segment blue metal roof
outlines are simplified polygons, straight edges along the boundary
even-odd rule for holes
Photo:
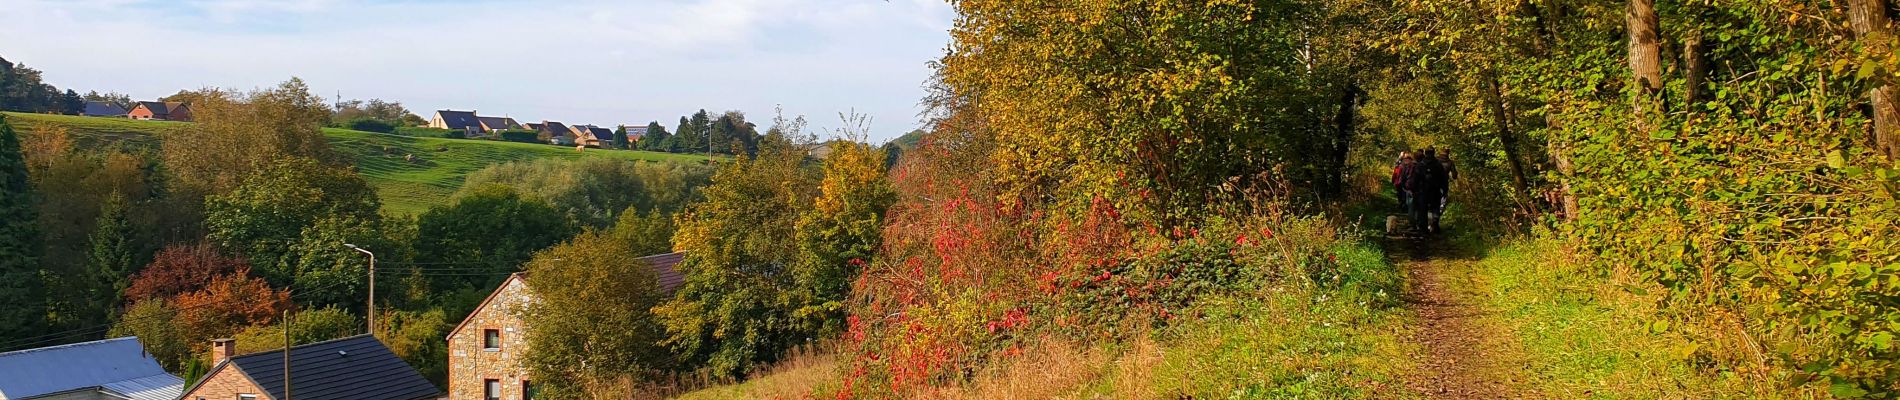
[[[141,393],[162,390],[167,386],[158,384],[168,378],[170,391],[162,397],[133,397],[142,400],[146,398],[174,398],[182,392],[182,380],[166,373],[150,355],[146,353],[137,338],[128,336],[119,338],[0,353],[0,399],[20,398],[84,388],[114,385]]]
[[[102,388],[133,400],[175,400],[182,394],[184,382],[181,378],[166,374],[161,374],[100,385]]]

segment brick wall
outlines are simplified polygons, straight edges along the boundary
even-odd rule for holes
[[[471,314],[458,331],[454,332],[448,339],[449,367],[448,392],[451,399],[483,399],[485,381],[491,379],[498,380],[501,385],[501,399],[516,400],[521,398],[523,382],[530,379],[517,362],[525,352],[525,331],[515,311],[531,300],[531,295],[520,277],[511,277],[479,308]],[[500,333],[500,349],[484,349],[484,332],[491,329]]]
[[[262,390],[253,382],[247,378],[236,368],[232,366],[228,366],[219,370],[214,374],[205,378],[202,384],[198,385],[196,389],[182,397],[183,400],[223,400],[238,399],[237,394],[256,394],[258,399],[271,399],[270,395],[266,391]]]

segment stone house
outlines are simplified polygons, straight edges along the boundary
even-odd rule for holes
[[[535,294],[528,286],[523,273],[511,275],[447,335],[448,367],[448,397],[453,399],[496,400],[528,400],[534,398],[535,388],[532,378],[518,362],[526,353],[526,328],[519,315],[521,308],[535,300]],[[666,293],[673,291],[683,282],[683,277],[673,268],[684,258],[684,253],[676,252],[636,258],[653,268],[659,288]]]
[[[295,346],[289,349],[289,369],[285,368],[286,357],[282,349],[234,356],[236,343],[228,338],[213,341],[213,365],[204,378],[184,391],[181,400],[254,400],[291,398],[298,400],[417,400],[438,398],[442,392],[370,334]]]

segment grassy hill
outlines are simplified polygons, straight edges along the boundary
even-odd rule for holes
[[[545,158],[575,159],[585,157],[603,157],[653,161],[694,162],[703,161],[705,156],[654,152],[592,149],[578,151],[571,147],[495,141],[414,137],[325,127],[324,132],[335,150],[352,158],[361,174],[377,190],[386,211],[398,214],[417,214],[431,206],[442,203],[461,186],[467,174],[490,165],[512,161]],[[131,151],[155,151],[167,131],[192,126],[187,123],[36,114],[4,113],[16,129],[29,130],[48,125],[66,127],[78,147],[85,148],[116,147]]]

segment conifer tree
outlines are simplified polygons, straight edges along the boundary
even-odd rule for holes
[[[19,138],[4,118],[0,116],[0,304],[8,305],[0,308],[0,337],[11,338],[31,337],[43,325],[45,302],[38,258],[40,239],[32,197],[33,196],[21,150]]]

